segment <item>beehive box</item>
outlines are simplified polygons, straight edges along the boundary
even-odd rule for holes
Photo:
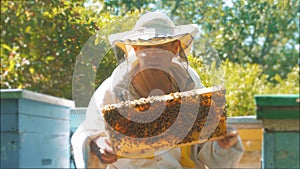
[[[225,91],[219,87],[213,87],[211,88],[199,89],[178,93],[172,93],[167,95],[144,98],[137,100],[125,102],[118,104],[108,105],[103,108],[103,115],[106,122],[106,126],[114,152],[120,157],[129,157],[136,158],[153,156],[155,153],[175,147],[190,145],[223,138],[226,132]]]
[[[255,100],[257,108],[257,118],[262,120],[264,129],[263,136],[262,164],[262,168],[300,168],[299,161],[299,123],[299,105],[300,99],[299,95],[255,95]]]
[[[1,90],[1,168],[69,168],[69,154],[70,150],[69,141],[69,108],[73,106],[73,101],[63,99],[24,90],[15,89],[9,90],[7,89]]]

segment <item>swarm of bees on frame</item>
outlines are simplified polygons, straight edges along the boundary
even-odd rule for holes
[[[102,111],[107,131],[114,150],[119,156],[127,156],[141,154],[147,154],[147,152],[151,152],[176,146],[192,145],[193,144],[202,143],[209,140],[214,140],[223,137],[226,132],[226,127],[225,90],[210,90],[208,93],[200,89],[197,89],[190,92],[172,93],[168,95],[143,98],[138,100],[123,102],[119,104],[114,104],[105,106]]]

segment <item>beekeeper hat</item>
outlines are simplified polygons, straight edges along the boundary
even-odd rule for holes
[[[150,12],[141,16],[137,22],[132,30],[120,33],[113,34],[109,36],[109,40],[112,46],[122,49],[125,53],[127,55],[126,45],[157,45],[167,43],[172,41],[179,40],[182,48],[186,54],[190,51],[191,45],[193,41],[194,36],[198,33],[198,27],[196,24],[192,24],[176,26],[170,18],[166,15],[160,12]]]

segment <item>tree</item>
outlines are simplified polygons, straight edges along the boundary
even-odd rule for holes
[[[80,13],[82,2],[56,1],[1,1],[1,88],[24,88],[61,97],[71,98],[71,89],[72,69],[76,56],[79,52],[82,45],[90,35],[89,26],[85,25],[81,23],[82,19]]]

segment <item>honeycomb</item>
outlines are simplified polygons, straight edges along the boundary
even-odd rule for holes
[[[113,104],[104,106],[102,111],[105,122],[105,126],[111,142],[113,150],[119,157],[136,157],[136,158],[153,156],[156,152],[169,149],[173,147],[178,147],[196,144],[223,138],[226,132],[225,90],[220,87],[210,87],[212,88],[196,89],[190,91],[173,93],[167,95],[142,98],[138,100],[128,101],[117,104]]]

